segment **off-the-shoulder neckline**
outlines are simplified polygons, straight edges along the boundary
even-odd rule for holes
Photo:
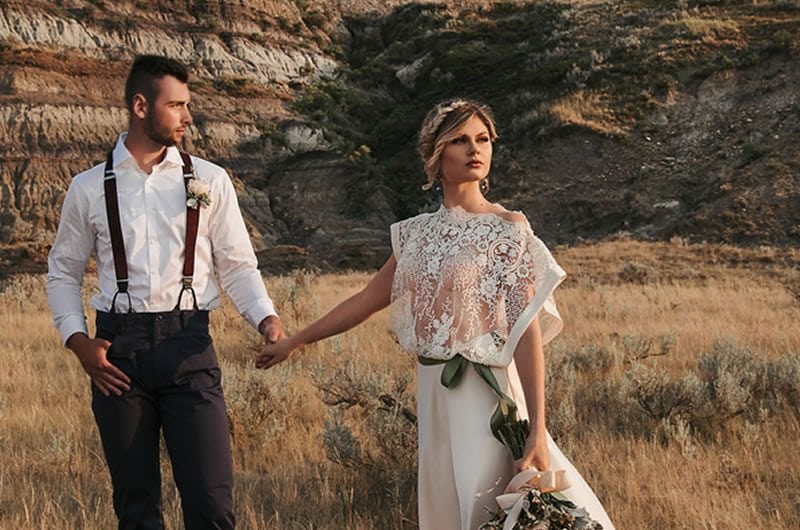
[[[527,219],[521,211],[516,210],[512,211],[507,209],[498,203],[492,203],[493,205],[503,209],[506,213],[516,213],[522,215],[525,220],[523,221],[517,221],[505,218],[497,213],[491,212],[472,212],[465,210],[462,206],[458,205],[452,207],[448,207],[442,202],[438,212],[440,213],[465,217],[487,217],[495,219],[507,224],[518,227],[525,227],[529,225]]]

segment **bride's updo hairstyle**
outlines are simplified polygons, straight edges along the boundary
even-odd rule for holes
[[[458,98],[438,103],[426,116],[423,121],[419,135],[418,149],[424,164],[424,169],[429,181],[422,188],[429,191],[441,178],[441,155],[447,144],[457,137],[460,130],[473,116],[477,116],[487,127],[492,143],[497,139],[497,134],[493,114],[488,106],[472,100]]]

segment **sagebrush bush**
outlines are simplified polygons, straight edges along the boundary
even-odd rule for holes
[[[575,408],[576,388],[578,381],[575,366],[568,355],[556,355],[548,355],[545,367],[546,378],[545,393],[545,398],[547,406],[547,426],[553,438],[559,443],[575,430],[577,418]]]
[[[239,457],[257,452],[265,443],[281,432],[282,414],[279,404],[272,391],[273,386],[264,372],[244,369],[225,363],[224,368],[225,376],[223,382],[226,400],[226,405],[234,450]]]
[[[676,336],[672,333],[668,333],[653,337],[629,333],[625,333],[622,337],[616,337],[615,345],[621,350],[621,357],[627,362],[632,362],[642,360],[649,357],[669,355],[673,350],[676,342]]]
[[[700,407],[705,397],[706,389],[704,384],[693,374],[688,374],[682,378],[675,380],[670,380],[666,371],[645,366],[637,363],[625,373],[620,387],[625,397],[637,404],[654,423],[662,420],[688,416]]]
[[[620,363],[620,350],[592,341],[591,341],[569,356],[569,360],[576,370],[582,373],[591,373],[597,375],[605,375],[616,366]]]
[[[763,364],[755,358],[749,348],[731,340],[715,342],[714,352],[702,356],[698,361],[698,369],[708,385],[709,396],[718,414],[724,419],[744,413],[756,403],[762,393],[758,386],[763,380]]]
[[[324,443],[328,459],[335,463],[357,471],[362,478],[363,496],[380,492],[393,509],[401,509],[401,504],[413,498],[416,484],[417,449],[416,408],[415,398],[410,388],[411,378],[406,372],[395,373],[377,370],[355,359],[348,359],[332,370],[319,366],[312,368],[311,376],[323,402],[335,409],[330,417],[325,420]],[[343,412],[352,408],[351,415]]]
[[[270,295],[276,307],[281,308],[281,319],[290,326],[301,326],[310,321],[319,314],[317,299],[312,290],[315,279],[313,274],[303,271],[299,271],[288,276],[277,279],[270,287]]]
[[[650,267],[636,262],[628,262],[619,269],[618,274],[619,279],[623,282],[643,285],[656,282],[658,280],[656,271]]]
[[[766,371],[767,382],[766,387],[771,394],[767,400],[771,410],[780,410],[787,407],[796,414],[800,414],[800,352],[784,357],[775,362],[768,364]]]
[[[645,439],[655,439],[666,444],[675,443],[685,455],[694,454],[698,440],[710,441],[717,434],[736,426],[761,423],[774,416],[789,413],[799,414],[800,396],[800,354],[788,355],[773,362],[765,361],[747,347],[733,340],[718,340],[711,351],[699,357],[695,370],[673,379],[667,371],[644,361],[649,357],[671,354],[675,341],[673,333],[651,337],[628,335],[617,339],[612,348],[590,343],[574,351],[558,345],[548,357],[546,397],[548,414],[548,426],[555,439],[568,443],[571,436],[586,433],[598,428]]]

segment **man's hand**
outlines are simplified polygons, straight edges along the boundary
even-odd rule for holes
[[[282,324],[278,316],[274,315],[267,317],[260,322],[258,328],[264,339],[265,345],[273,344],[286,337]]]
[[[111,392],[119,396],[124,391],[130,390],[130,378],[107,360],[106,355],[111,343],[103,339],[89,339],[87,335],[79,332],[72,335],[67,341],[67,345],[77,356],[83,368],[97,387],[107,398]]]

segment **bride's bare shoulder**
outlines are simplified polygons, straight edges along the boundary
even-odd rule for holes
[[[496,203],[492,205],[492,213],[493,213],[508,222],[526,225],[528,222],[526,217],[522,212],[516,211],[510,211]]]

